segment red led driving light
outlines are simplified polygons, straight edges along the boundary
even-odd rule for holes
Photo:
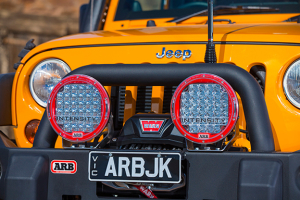
[[[197,143],[204,143],[206,144],[218,142],[227,136],[231,132],[235,125],[238,118],[238,101],[234,90],[225,80],[218,76],[211,74],[196,74],[184,80],[177,88],[171,100],[171,115],[173,122],[179,131],[188,139]]]
[[[90,140],[101,133],[108,123],[110,111],[110,106],[109,97],[105,89],[98,81],[91,77],[84,75],[72,75],[63,79],[55,86],[50,95],[47,107],[47,116],[53,128],[57,133],[59,135],[65,139],[72,142],[82,142]]]

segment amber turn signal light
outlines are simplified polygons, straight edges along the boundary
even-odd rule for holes
[[[25,130],[25,135],[28,141],[32,144],[33,144],[34,138],[38,129],[39,123],[40,125],[40,120],[33,120],[31,121],[26,125]]]

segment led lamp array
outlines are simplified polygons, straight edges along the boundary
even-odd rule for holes
[[[57,124],[66,132],[80,131],[85,132],[93,132],[100,122],[101,118],[101,97],[98,90],[92,85],[88,84],[71,84],[63,86],[57,94],[56,103],[56,113],[55,115]]]
[[[180,101],[180,116],[182,125],[188,132],[193,133],[205,132],[212,133],[218,133],[227,125],[228,121],[228,95],[224,87],[220,85],[216,84],[190,84],[185,88],[181,94]]]

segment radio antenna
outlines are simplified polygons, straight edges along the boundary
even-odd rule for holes
[[[215,49],[215,46],[213,42],[213,0],[207,0],[208,6],[208,42],[206,46],[205,61],[205,63],[216,63],[217,61]]]

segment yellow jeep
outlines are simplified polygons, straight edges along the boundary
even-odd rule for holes
[[[89,4],[82,5],[80,12],[79,34],[59,38],[37,46],[30,40],[20,54],[21,60],[15,64],[16,73],[0,75],[0,126],[14,126],[16,145],[1,132],[0,137],[0,189],[0,199],[103,199],[113,197],[118,199],[146,197],[150,198],[215,200],[220,199],[300,199],[300,132],[298,126],[300,115],[300,3],[296,0],[244,0],[240,1],[210,0],[90,0]]]

